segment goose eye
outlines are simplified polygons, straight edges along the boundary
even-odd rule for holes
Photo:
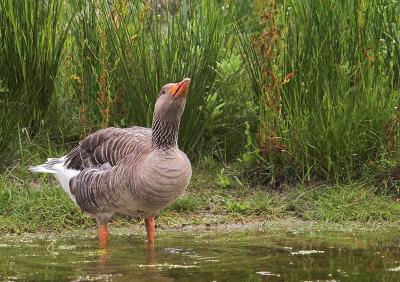
[[[161,91],[160,91],[157,97],[159,97],[165,94],[166,92],[167,91],[163,90]]]

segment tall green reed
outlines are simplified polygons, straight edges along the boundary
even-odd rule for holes
[[[75,90],[76,97],[79,103],[79,117],[82,125],[90,130],[100,127],[107,127],[109,124],[109,114],[112,104],[112,95],[114,95],[112,70],[119,61],[118,55],[111,47],[107,37],[105,28],[108,21],[112,20],[111,15],[103,15],[101,8],[101,1],[71,1],[72,5],[78,12],[75,18],[71,29],[74,40],[73,47],[70,51],[74,67],[73,73],[70,78]]]
[[[398,75],[395,70],[399,67],[398,46],[398,28],[400,24],[398,17],[398,5],[392,1],[310,1],[287,0],[278,2],[273,25],[264,30],[263,36],[271,37],[274,30],[278,29],[280,38],[274,46],[279,49],[270,59],[267,69],[263,70],[258,62],[265,60],[265,53],[260,52],[259,43],[253,42],[242,35],[242,48],[248,72],[261,99],[266,98],[266,109],[273,115],[266,115],[260,110],[260,123],[258,139],[261,155],[272,170],[272,174],[284,177],[297,177],[302,180],[325,179],[341,180],[357,177],[365,166],[369,166],[385,157],[393,155],[398,148],[397,138],[398,114],[395,108],[398,100]],[[265,73],[270,74],[267,81],[262,80]]]
[[[216,98],[214,85],[217,77],[217,65],[226,55],[224,49],[227,37],[226,18],[220,15],[218,1],[182,1],[173,9],[165,7],[162,15],[158,16],[155,8],[145,2],[134,2],[116,1],[112,4],[108,1],[78,2],[81,7],[77,27],[76,42],[81,42],[84,48],[78,48],[78,63],[79,67],[76,79],[80,84],[78,91],[86,111],[96,109],[98,121],[101,117],[97,109],[103,107],[101,73],[105,74],[106,96],[109,102],[107,108],[108,120],[103,126],[115,124],[123,126],[132,125],[151,126],[153,108],[156,96],[161,86],[169,82],[179,81],[186,77],[190,77],[192,81],[184,115],[182,119],[180,141],[181,146],[191,153],[197,150],[202,140],[204,130],[209,124],[219,104]],[[228,16],[227,11],[222,14]],[[95,114],[91,117],[96,120]]]
[[[0,0],[0,7],[0,79],[4,85],[3,90],[0,94],[0,153],[4,151],[18,135],[16,131],[18,127],[25,128],[31,133],[36,133],[47,114],[54,92],[54,84],[60,64],[61,54],[67,34],[68,20],[62,12],[62,1],[54,0],[44,1],[38,0],[22,1]]]

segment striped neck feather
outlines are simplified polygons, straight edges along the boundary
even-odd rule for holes
[[[177,148],[179,130],[180,118],[161,118],[155,114],[153,118],[152,129],[152,147],[155,149],[166,149]]]

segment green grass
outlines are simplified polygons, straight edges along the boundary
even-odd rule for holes
[[[182,118],[180,133],[180,144],[189,154],[195,154],[203,138],[203,132],[215,122],[214,118],[220,108],[221,102],[217,100],[218,90],[216,83],[218,63],[230,57],[230,53],[226,44],[229,32],[228,20],[229,10],[220,15],[217,1],[183,1],[174,11],[166,9],[163,16],[156,17],[150,4],[137,1],[115,3],[110,7],[110,1],[74,1],[79,16],[72,26],[75,48],[71,50],[75,71],[72,75],[76,96],[80,104],[80,119],[83,125],[92,129],[114,125],[124,126],[137,125],[151,127],[153,109],[157,93],[164,84],[179,81],[186,77],[191,78],[190,94],[186,104],[186,109]]]
[[[20,1],[0,0],[0,39],[0,80],[3,87],[0,93],[0,154],[4,153],[10,144],[17,141],[18,131],[23,128],[30,133],[37,133],[47,117],[48,111],[55,94],[55,82],[62,59],[62,52],[68,32],[70,18],[74,15],[71,10],[67,17],[60,1],[56,0],[44,1],[37,0],[27,1]]]
[[[160,213],[158,221],[161,226],[175,226],[183,224],[227,223],[238,222],[267,221],[295,217],[305,220],[312,220],[329,223],[362,222],[397,222],[400,217],[400,203],[392,196],[386,195],[372,184],[358,183],[341,186],[287,187],[281,193],[262,187],[251,187],[243,178],[241,184],[233,180],[229,189],[220,186],[216,177],[222,168],[215,164],[219,169],[215,170],[211,165],[206,170],[201,164],[195,167],[192,182],[185,194],[169,207]],[[16,165],[13,170],[3,174],[0,178],[0,233],[47,232],[51,231],[60,232],[67,230],[78,230],[96,227],[95,220],[84,214],[69,199],[56,182],[50,176],[40,175],[32,175],[25,171],[26,167]],[[134,224],[138,221],[127,218],[117,218],[111,225],[125,225]],[[238,176],[232,168],[225,166],[225,170],[230,177]]]
[[[259,125],[255,135],[256,145],[265,166],[265,170],[274,178],[299,181],[327,180],[344,181],[358,178],[366,166],[372,166],[386,158],[398,161],[398,120],[399,113],[396,109],[399,97],[398,86],[399,47],[398,32],[400,25],[397,3],[389,0],[376,1],[368,0],[358,1],[289,0],[285,1],[267,1],[271,6],[266,5],[260,12],[263,16],[257,33],[249,34],[244,23],[238,20],[239,36],[246,69],[252,84],[255,103],[259,105]]]
[[[53,231],[61,232],[70,229],[77,229],[90,227],[94,227],[95,223],[87,216],[81,212],[77,206],[69,199],[61,188],[56,186],[52,183],[46,184],[42,182],[36,183],[32,182],[19,186],[12,186],[5,184],[3,180],[0,185],[0,233],[6,233],[38,232]],[[35,188],[29,187],[34,184]]]
[[[294,79],[282,87],[282,110],[285,117],[279,130],[294,163],[305,173],[300,174],[310,178],[310,174],[319,176],[325,179],[343,178],[350,179],[355,177],[364,166],[392,153],[388,145],[391,133],[387,132],[387,126],[397,114],[395,108],[398,102],[397,81],[393,80],[394,70],[388,64],[398,65],[398,58],[384,52],[381,46],[381,39],[394,36],[390,25],[400,26],[400,22],[392,16],[382,10],[382,5],[388,5],[388,10],[399,9],[392,1],[287,1],[285,24],[287,28],[284,65],[286,73],[297,71]],[[389,16],[377,17],[381,13]]]
[[[365,170],[372,172],[384,162],[399,163],[398,149],[400,112],[397,108],[399,99],[400,22],[398,5],[392,0],[335,1],[313,0],[247,0],[235,5],[228,1],[194,1],[184,0],[165,8],[161,17],[156,15],[149,1],[76,0],[65,3],[61,0],[41,1],[21,1],[1,0],[0,46],[0,153],[3,160],[19,157],[21,134],[32,138],[41,135],[65,148],[96,129],[109,126],[151,125],[153,108],[157,93],[163,84],[189,77],[192,81],[185,112],[182,118],[179,142],[181,147],[195,162],[205,155],[226,162],[234,161],[239,157],[248,163],[258,153],[257,173],[264,177],[261,181],[278,186],[285,182],[335,181],[343,183],[361,179]],[[232,185],[222,172],[218,177],[221,185],[228,189]]]
[[[376,187],[372,187],[366,184],[350,184],[345,186],[305,188],[301,189],[295,193],[299,196],[291,202],[296,215],[306,220],[320,220],[330,222],[356,221],[358,222],[381,221],[398,221],[400,217],[400,204],[394,197],[376,193]]]
[[[165,212],[172,211],[182,213],[195,212],[200,208],[201,208],[202,204],[201,200],[198,197],[190,195],[184,195],[179,198],[165,210]]]
[[[70,202],[54,182],[43,176],[34,177],[26,171],[26,166],[42,162],[46,157],[62,155],[90,132],[101,127],[138,125],[150,127],[156,94],[163,84],[189,77],[192,81],[180,132],[180,145],[196,165],[192,185],[182,197],[160,215],[161,222],[206,222],[213,218],[217,220],[271,219],[291,216],[328,222],[359,221],[396,221],[399,215],[399,153],[400,20],[398,2],[389,0],[336,1],[314,0],[246,0],[235,6],[229,1],[178,1],[179,5],[166,8],[162,16],[156,16],[148,1],[73,0],[23,1],[0,0],[0,176],[0,231],[7,232],[48,231],[94,226],[93,220],[83,215]],[[321,182],[325,184],[312,187],[308,185]],[[271,192],[270,187],[280,188]],[[117,222],[132,222],[124,219]]]
[[[101,127],[138,125],[150,127],[155,100],[162,84],[180,81],[185,77],[190,77],[192,81],[180,132],[180,145],[189,155],[198,156],[204,140],[204,134],[212,130],[222,113],[222,96],[232,81],[232,75],[240,66],[239,58],[231,69],[232,44],[231,19],[232,10],[228,6],[221,12],[221,1],[183,1],[175,7],[166,8],[162,17],[155,16],[150,2],[136,1],[131,2],[99,0],[93,1],[74,0],[67,3],[57,0],[44,3],[35,0],[13,5],[12,1],[2,0],[0,7],[3,15],[0,32],[3,39],[0,45],[1,54],[0,89],[0,150],[2,155],[12,159],[18,139],[18,131],[24,130],[30,135],[35,135],[40,129],[53,136],[59,134],[73,136],[73,141]],[[73,127],[65,126],[65,120],[72,120]],[[227,137],[219,135],[219,144]]]

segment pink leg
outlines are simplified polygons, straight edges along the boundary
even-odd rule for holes
[[[147,240],[148,238],[147,246],[147,250],[148,254],[147,259],[148,264],[155,264],[154,244],[155,221],[154,216],[153,216],[146,219],[145,218],[145,223],[147,234]]]
[[[148,245],[154,245],[154,239],[155,225],[155,221],[154,216],[145,219],[145,224],[147,233]]]
[[[107,248],[108,246],[108,233],[109,235],[108,229],[106,224],[100,224],[99,227],[98,232],[99,244],[101,248]]]

